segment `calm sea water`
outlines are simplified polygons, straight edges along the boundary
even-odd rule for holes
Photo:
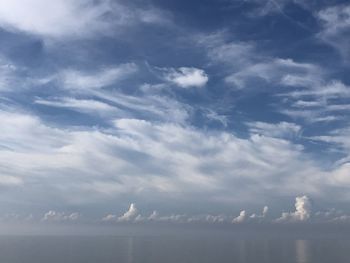
[[[108,263],[189,263],[196,262],[204,263],[208,262],[223,263],[229,262],[246,263],[287,263],[291,262],[302,263],[337,263],[350,262],[350,241],[346,240],[257,240],[240,240],[213,238],[198,238],[162,237],[50,237],[0,237],[0,263]]]

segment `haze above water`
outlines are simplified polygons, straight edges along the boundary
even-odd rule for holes
[[[350,254],[350,240],[331,239],[319,240],[312,240],[273,239],[269,240],[259,239],[240,240],[232,238],[188,237],[133,237],[129,236],[123,237],[113,237],[109,236],[99,237],[28,236],[24,237],[2,236],[0,240],[0,257],[2,263],[57,263],[105,263],[109,262],[128,263],[178,263],[207,262],[224,263],[228,262],[247,263],[287,263],[291,262],[302,263],[326,263],[349,262]]]

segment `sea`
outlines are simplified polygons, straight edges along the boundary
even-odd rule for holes
[[[106,235],[89,236],[59,235],[41,235],[35,236],[31,235],[19,236],[0,236],[0,263],[210,263],[343,263],[350,263],[350,241],[346,238],[310,238],[306,239],[288,238],[280,238],[276,235],[272,238],[257,237],[237,238],[228,236],[190,235],[131,236],[131,235],[120,236]]]

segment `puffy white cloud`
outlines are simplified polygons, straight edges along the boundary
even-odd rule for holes
[[[181,67],[177,69],[169,69],[165,70],[165,74],[164,75],[165,79],[175,84],[180,87],[184,88],[197,87],[201,87],[205,86],[209,79],[207,74],[206,74],[204,70],[196,68],[190,67]]]
[[[295,202],[295,212],[286,212],[282,213],[282,216],[275,221],[278,222],[302,222],[307,221],[310,219],[311,215],[311,203],[308,197],[304,195],[305,196],[302,196],[296,197]]]
[[[47,222],[60,222],[71,221],[75,221],[79,219],[80,215],[80,214],[75,212],[70,214],[67,214],[63,212],[57,212],[53,210],[51,210],[44,214],[42,221]]]
[[[264,206],[262,213],[262,217],[264,217],[265,218],[267,214],[269,209],[268,206]]]
[[[120,222],[125,222],[130,221],[134,219],[138,216],[138,209],[137,209],[135,204],[133,203],[131,203],[129,208],[128,211],[127,211],[121,216],[117,218],[119,219],[116,219]]]
[[[148,220],[152,221],[153,220],[157,220],[159,217],[159,213],[157,211],[153,211],[152,213],[148,218]]]
[[[102,218],[102,221],[107,222],[116,221],[117,217],[118,216],[111,214],[110,214],[106,215],[106,216]]]
[[[268,214],[268,210],[269,210],[268,206],[264,206],[262,212],[262,214],[260,215],[258,215],[254,213],[250,216],[249,215],[249,219],[254,219],[252,220],[258,219],[262,219],[266,218],[267,214]]]
[[[245,221],[247,219],[247,215],[245,210],[242,210],[239,215],[240,216],[235,217],[232,221],[232,223],[241,223]]]

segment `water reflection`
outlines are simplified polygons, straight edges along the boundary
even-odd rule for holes
[[[306,263],[311,262],[311,257],[310,246],[309,241],[303,240],[297,240],[295,241],[296,255],[296,262],[299,263]]]
[[[132,237],[128,237],[127,246],[127,261],[128,263],[132,263],[134,262],[133,258],[134,252],[134,238]]]

